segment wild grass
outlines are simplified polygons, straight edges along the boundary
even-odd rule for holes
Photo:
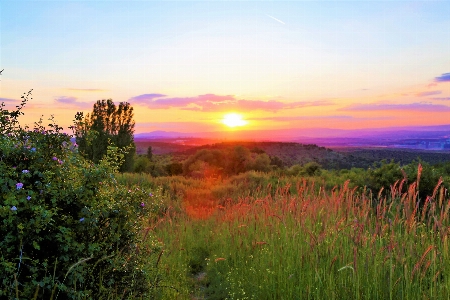
[[[163,299],[252,299],[450,299],[449,235],[450,231],[449,213],[450,203],[447,191],[438,183],[433,194],[426,199],[418,199],[419,180],[411,184],[405,193],[404,182],[395,182],[388,196],[373,196],[355,192],[357,188],[350,188],[348,182],[330,192],[311,182],[304,180],[278,187],[262,186],[236,199],[221,200],[210,197],[212,190],[201,192],[203,187],[194,187],[183,196],[182,209],[166,216],[148,226],[163,245],[164,251],[160,264],[166,282],[178,289],[166,289],[160,294]],[[189,212],[189,205],[198,215]]]

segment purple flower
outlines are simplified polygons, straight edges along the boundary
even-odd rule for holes
[[[59,159],[58,158],[58,163],[61,164],[63,164],[63,161]]]
[[[16,189],[18,190],[22,189],[23,185],[23,183],[20,183],[20,182],[16,184]]]
[[[142,207],[144,207],[145,205],[142,201],[140,205]]]
[[[84,218],[80,218],[79,221],[82,222],[86,219],[83,217]]]
[[[150,195],[148,196],[153,197],[153,194],[151,193],[148,194]]]
[[[54,156],[52,159],[52,160],[57,161],[58,159],[58,158]]]
[[[34,147],[30,149],[30,151],[35,152],[36,152],[36,147],[35,149]]]
[[[31,196],[27,196],[27,198],[26,198],[28,201],[31,200]]]
[[[24,170],[21,172],[25,174],[29,173],[29,170]]]
[[[17,209],[17,207],[16,206],[12,206],[11,209],[11,211],[16,211]]]

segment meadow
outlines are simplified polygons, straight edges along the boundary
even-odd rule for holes
[[[349,180],[330,189],[325,187],[313,177],[285,176],[251,171],[228,179],[189,179],[181,176],[156,178],[143,174],[123,174],[118,177],[118,183],[130,186],[137,185],[150,190],[159,186],[166,202],[165,211],[157,218],[146,219],[146,232],[157,240],[161,248],[158,258],[158,271],[161,281],[154,296],[163,299],[450,299],[450,270],[448,244],[450,198],[441,181],[437,182],[432,194],[425,199],[419,198],[421,168],[419,164],[416,180],[408,184],[403,180],[395,181],[387,191],[373,194],[359,187],[352,187]]]
[[[180,165],[167,162],[184,175],[155,177],[147,173],[119,173],[126,152],[114,145],[108,145],[104,155],[96,164],[80,155],[78,145],[52,120],[46,129],[40,120],[33,129],[19,127],[17,119],[28,96],[24,96],[23,104],[13,113],[0,108],[0,177],[2,201],[0,208],[1,225],[0,230],[0,298],[9,299],[331,299],[450,299],[449,233],[450,229],[449,163],[434,166],[420,162],[402,166],[394,162],[382,162],[370,169],[324,170],[315,162],[284,168],[277,166],[280,161],[257,149],[251,151],[240,146],[225,151],[201,150]]]

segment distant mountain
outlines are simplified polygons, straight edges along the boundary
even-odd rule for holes
[[[153,132],[135,134],[134,137],[136,139],[149,139],[170,138],[180,138],[193,137],[197,137],[199,133],[184,133],[180,132],[164,131],[151,131]]]

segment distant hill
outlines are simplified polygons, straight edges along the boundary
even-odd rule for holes
[[[282,160],[284,165],[287,167],[297,164],[303,164],[314,161],[328,169],[350,167],[346,154],[341,153],[322,147],[315,145],[305,145],[297,143],[271,142],[223,142],[221,143],[209,144],[191,148],[178,153],[173,153],[174,160],[182,161],[202,149],[223,149],[232,148],[238,146],[242,146],[247,148],[251,151],[258,153],[262,151],[272,157],[276,156]]]
[[[245,141],[241,142],[224,142],[207,144],[199,146],[183,145],[170,145],[170,143],[160,143],[161,148],[168,147],[163,151],[159,151],[165,153],[170,153],[173,161],[181,162],[202,149],[227,149],[235,147],[239,145],[248,148],[250,151],[258,153],[264,152],[270,156],[280,158],[285,166],[289,167],[296,164],[304,164],[310,162],[316,162],[326,169],[349,169],[353,167],[363,168],[367,168],[382,160],[399,162],[401,165],[408,164],[419,158],[431,164],[450,161],[450,152],[381,148],[340,148],[332,149],[319,146],[312,144],[305,144],[289,142],[252,142]],[[170,148],[177,151],[170,152]],[[155,142],[152,147],[156,147]]]
[[[450,125],[442,125],[438,126],[420,126],[400,127],[361,129],[348,130],[327,128],[300,128],[277,130],[236,130],[212,132],[195,132],[191,133],[175,132],[157,131],[146,133],[140,133],[135,135],[135,140],[155,140],[164,138],[189,140],[194,139],[214,140],[214,142],[248,141],[257,142],[265,141],[278,142],[295,142],[305,144],[315,144],[328,147],[336,146],[365,147],[380,147],[401,148],[431,150],[446,150],[450,151]]]

